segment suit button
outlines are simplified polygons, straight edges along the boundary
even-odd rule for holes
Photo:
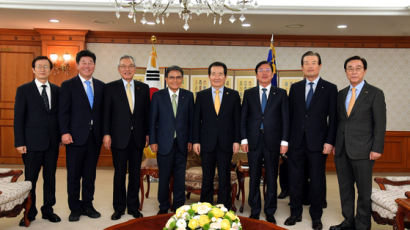
[[[308,118],[308,115],[306,113],[305,118]]]
[[[264,116],[263,115],[261,119],[264,120]]]
[[[131,125],[130,130],[133,130],[135,128],[132,126]]]

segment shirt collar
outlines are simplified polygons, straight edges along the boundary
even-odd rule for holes
[[[271,84],[267,85],[269,86],[263,87],[260,85],[259,86],[259,91],[262,91],[263,88],[266,88],[267,90],[267,92],[269,92],[271,88]]]
[[[127,86],[128,82],[122,78],[121,78],[125,87]],[[132,80],[128,83],[130,83],[130,87],[133,87],[133,82],[135,81]]]
[[[362,82],[357,85],[356,85],[355,89],[356,87],[356,92],[360,92],[363,87],[365,83],[364,79]],[[354,86],[350,85],[349,90],[350,91],[353,87]]]
[[[173,94],[176,94],[178,98],[179,94],[180,89],[179,89],[175,92],[174,92],[169,88],[168,87],[168,91],[171,97],[172,97]]]
[[[83,78],[79,73],[78,75],[82,83],[83,83],[87,80],[84,78]],[[87,81],[90,81],[92,85],[92,83],[94,81],[92,81],[93,79],[93,77],[92,77]]]
[[[224,89],[224,86],[222,86],[219,90],[220,93],[223,93]],[[215,94],[216,93],[216,89],[214,87],[210,87],[212,88],[212,93]]]
[[[319,76],[314,80],[312,82],[315,84],[313,85],[317,85],[318,82],[320,78],[320,76]],[[307,78],[306,81],[306,85],[310,85],[309,84],[311,81],[310,82]]]
[[[42,83],[37,79],[35,79],[35,83],[38,88],[42,88],[43,83]],[[49,85],[48,79],[44,85],[47,85],[47,87],[50,87],[50,83]]]

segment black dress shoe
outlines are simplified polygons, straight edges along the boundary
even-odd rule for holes
[[[320,219],[316,220],[313,220],[312,223],[312,229],[317,230],[321,230],[323,229],[323,225]]]
[[[124,213],[125,212],[120,212],[116,211],[112,214],[111,219],[112,220],[117,220],[121,218],[121,217]]]
[[[20,220],[19,225],[19,226],[23,226],[21,227],[27,226],[25,225],[25,221],[24,217]],[[28,220],[31,222],[35,220],[35,217],[28,217]]]
[[[49,220],[49,221],[54,223],[62,221],[61,220],[61,219],[57,214],[53,213],[45,213],[42,215],[42,219],[46,219]]]
[[[288,192],[286,190],[282,190],[280,194],[278,195],[278,199],[283,199],[287,197],[288,196]]]
[[[291,226],[296,224],[296,222],[301,222],[302,218],[301,216],[292,216],[288,217],[285,221],[284,224],[288,226]]]
[[[260,220],[259,219],[259,215],[252,215],[252,213],[249,217],[249,218],[254,219]]]
[[[276,219],[275,221],[274,215],[266,215],[266,220],[271,223],[276,224]]]
[[[329,230],[354,230],[354,227],[344,222],[342,222],[342,223],[338,225],[330,226]]]
[[[142,213],[137,210],[138,211],[128,211],[128,214],[132,215],[134,218],[142,218],[143,217]]]
[[[98,211],[97,212],[93,206],[91,206],[84,208],[82,211],[82,215],[85,215],[91,218],[99,218],[101,215]]]
[[[81,214],[81,212],[79,211],[72,211],[69,216],[69,221],[72,222],[79,221]]]
[[[157,214],[157,215],[166,214],[168,213],[168,210],[159,210]]]

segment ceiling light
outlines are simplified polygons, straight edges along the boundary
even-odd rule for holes
[[[239,19],[243,22],[245,19],[244,12],[248,9],[254,8],[258,6],[257,1],[259,0],[237,0],[233,1],[219,0],[144,0],[115,0],[116,18],[120,19],[120,12],[125,8],[127,8],[129,18],[136,22],[136,16],[138,13],[142,14],[142,19],[139,21],[143,24],[148,23],[145,17],[149,14],[152,14],[153,21],[164,24],[165,19],[164,18],[169,16],[170,13],[174,13],[178,14],[180,19],[184,22],[183,28],[188,31],[189,27],[188,23],[192,18],[194,14],[198,16],[202,14],[210,15],[214,15],[214,24],[222,24],[222,17],[224,14],[231,13],[241,14]],[[228,19],[232,24],[235,20],[233,15]],[[219,17],[218,23],[215,22],[218,15]]]
[[[49,19],[49,22],[54,23],[58,23],[61,22],[57,19]]]
[[[146,22],[147,25],[152,25],[150,26],[155,25],[156,25],[156,23],[151,21]]]
[[[305,26],[302,24],[290,24],[285,26],[288,28],[297,29],[299,28],[303,28]]]
[[[242,27],[251,27],[251,24],[249,23],[242,23]]]
[[[343,25],[338,25],[337,28],[339,29],[343,29],[347,28],[347,25],[341,24]]]

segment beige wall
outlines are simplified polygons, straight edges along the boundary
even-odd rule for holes
[[[336,84],[340,90],[348,85],[343,68],[343,64],[346,58],[355,55],[364,56],[368,62],[368,70],[365,79],[370,83],[382,89],[385,93],[387,106],[387,129],[391,131],[410,131],[410,49],[344,48],[321,48],[299,47],[276,47],[278,69],[300,69],[300,56],[309,49],[319,52],[322,57],[322,64],[321,77]],[[227,64],[228,68],[241,69],[254,68],[257,62],[267,59],[268,47],[211,46],[167,45],[157,45],[158,62],[161,67],[176,65],[187,68],[205,68],[213,61],[221,61]],[[95,77],[107,82],[120,78],[116,68],[119,57],[125,54],[130,54],[135,58],[136,66],[146,67],[151,49],[151,45],[129,44],[116,44],[88,43],[86,47],[97,54],[97,63]]]

